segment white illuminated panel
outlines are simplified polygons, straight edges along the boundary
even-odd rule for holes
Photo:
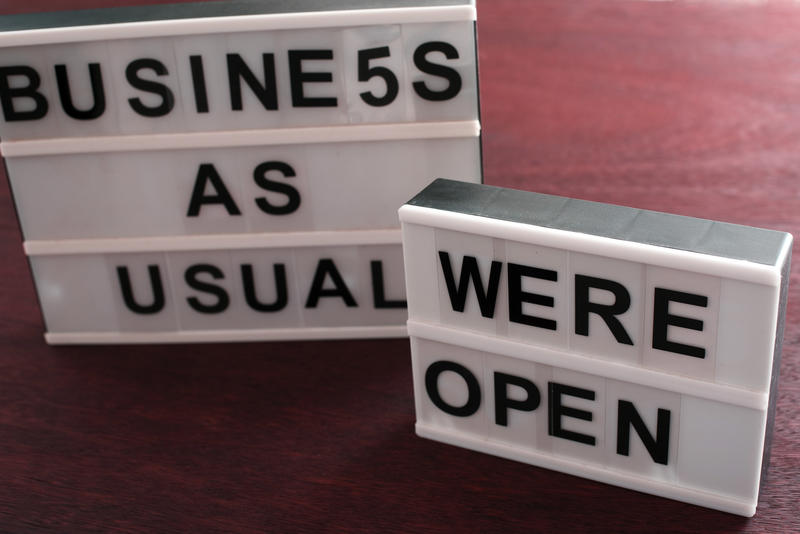
[[[526,346],[504,353],[505,345],[496,346],[495,352],[475,350],[472,336],[463,337],[459,331],[409,323],[417,416],[416,431],[420,436],[591,479],[746,516],[755,514],[762,460],[767,413],[766,406],[754,406],[750,398],[732,390],[721,403],[718,392],[697,387],[693,392],[672,390],[678,383],[670,375],[650,376],[654,383],[645,387],[633,382],[615,379],[613,366],[602,367],[605,374],[586,373],[539,362],[540,356],[554,356],[558,352]]]
[[[150,138],[126,139],[115,152],[96,151],[109,143],[78,140],[65,144],[37,142],[37,156],[7,154],[6,164],[25,240],[90,239],[94,238],[365,229],[398,228],[397,207],[437,176],[479,182],[481,177],[478,122],[454,123],[409,124],[399,129],[384,125],[305,129],[305,135],[290,137],[271,131],[241,135],[233,147],[227,134],[202,134],[202,138],[171,136],[159,142]]]
[[[618,485],[744,515],[754,514],[769,421],[773,417],[792,237],[785,233],[448,180],[437,180],[400,209],[414,370],[419,435]],[[621,438],[634,436],[621,448]],[[441,379],[431,383],[430,372]]]
[[[561,219],[601,231],[619,221],[653,214],[615,206],[600,219],[586,212],[594,203],[575,201],[478,185],[439,180],[399,211],[403,226],[410,319],[439,324],[591,356],[622,364],[738,386],[759,392],[768,392],[781,299],[782,271],[788,263],[791,247],[790,234],[709,222],[707,237],[737,230],[742,238],[738,253],[747,254],[749,249],[773,260],[772,264],[634,241],[623,236],[611,237],[558,228]],[[498,195],[484,204],[481,195],[495,192],[514,197],[521,211],[527,199],[531,216],[544,218],[549,208],[555,213],[548,226],[493,217],[489,212],[514,214]],[[697,220],[665,215],[675,225],[679,239],[698,237],[681,235],[680,219]],[[435,208],[440,193],[444,203],[462,204],[452,209]],[[695,247],[726,247],[722,237],[717,241]],[[641,221],[626,228],[647,232]],[[473,209],[483,215],[466,213]]]
[[[5,17],[0,26],[0,137],[5,142],[25,139],[300,127],[356,124],[478,120],[475,9],[472,1],[398,2],[363,2],[342,2],[339,10],[329,3],[304,6],[305,12],[285,12],[288,3],[235,1],[216,6],[199,4]]]
[[[120,343],[224,341],[358,337],[399,337],[405,335],[406,306],[399,232],[384,231],[272,234],[241,236],[120,240],[116,244],[94,240],[27,248],[47,329],[46,339],[51,343]]]
[[[407,267],[410,287],[419,288],[419,295],[433,295],[438,309],[431,309],[429,302],[416,303],[412,296],[411,317],[538,345],[549,346],[676,374],[734,383],[755,389],[768,388],[768,373],[747,374],[736,373],[736,364],[727,363],[730,359],[740,362],[753,358],[754,353],[763,355],[761,366],[768,368],[775,339],[775,312],[779,299],[779,286],[771,283],[754,283],[746,271],[740,273],[746,280],[727,279],[685,270],[667,269],[647,264],[652,260],[633,261],[586,254],[569,249],[566,241],[562,250],[537,244],[536,230],[530,232],[531,242],[479,235],[410,223],[405,230],[418,241],[410,246]],[[664,343],[653,345],[654,325],[668,330],[666,341],[702,349],[704,357],[691,357],[682,349],[678,351],[660,348]],[[623,294],[626,301],[624,311],[606,314],[617,330],[612,330],[601,313],[576,310],[575,301],[611,308]],[[656,287],[674,296],[660,307],[670,313],[659,323],[654,317]],[[703,324],[701,330],[682,328],[670,316],[686,317]],[[728,310],[732,320],[719,322],[721,300],[733,303]],[[702,296],[704,306],[680,302],[686,295]],[[752,298],[765,305],[767,310],[751,306]],[[544,304],[536,303],[534,294],[549,300]],[[716,349],[719,342],[725,342],[725,352]],[[618,294],[605,288],[611,281]],[[596,279],[586,283],[586,276]]]

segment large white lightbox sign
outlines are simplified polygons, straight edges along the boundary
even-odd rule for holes
[[[51,343],[386,336],[405,333],[402,297],[384,299],[393,305],[383,308],[379,281],[387,282],[386,291],[402,289],[402,264],[386,261],[386,275],[375,269],[382,262],[355,262],[356,250],[379,247],[388,254],[399,254],[396,207],[433,175],[481,181],[474,1],[466,0],[348,0],[326,1],[238,0],[223,2],[121,8],[5,17],[0,26],[0,149],[4,156]],[[300,307],[297,287],[292,301],[276,310],[262,309],[253,298],[252,277],[240,252],[248,247],[287,253],[272,262],[312,286],[316,276],[340,289],[326,260],[343,265],[342,284],[377,284],[352,296],[359,303],[342,312],[320,311],[336,305],[323,295],[318,306]],[[121,253],[134,262],[124,272],[152,291],[153,302],[135,311],[137,300],[121,301],[126,310],[110,328],[97,296],[107,278],[99,274],[99,258],[119,258]],[[173,317],[170,302],[190,302],[194,295],[175,295],[163,288],[182,286],[207,294]],[[229,296],[224,310],[202,308],[217,296],[222,301]],[[148,338],[151,323],[159,329],[177,329]],[[268,322],[255,325],[247,316],[252,311]],[[377,311],[364,313],[368,292]],[[160,257],[168,258],[171,266],[148,262]],[[124,277],[116,269],[119,295]],[[237,304],[246,303],[246,313],[235,312]],[[275,270],[274,288],[282,287]]]

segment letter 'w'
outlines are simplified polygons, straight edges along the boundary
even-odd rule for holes
[[[467,295],[469,290],[470,281],[472,279],[482,317],[493,318],[502,267],[502,262],[492,261],[489,279],[487,288],[484,288],[476,257],[470,256],[464,256],[462,263],[460,278],[457,284],[455,280],[448,252],[438,251],[439,257],[453,311],[464,312],[465,308]]]

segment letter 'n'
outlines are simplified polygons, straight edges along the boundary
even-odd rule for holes
[[[628,456],[630,447],[630,427],[633,427],[650,455],[655,462],[664,465],[668,464],[671,412],[665,409],[658,408],[656,435],[655,439],[647,428],[643,420],[637,411],[632,402],[624,400],[618,400],[617,450],[617,454]]]

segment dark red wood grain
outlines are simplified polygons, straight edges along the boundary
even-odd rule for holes
[[[397,532],[799,532],[800,520],[800,260],[792,272],[772,461],[755,518],[746,519],[515,463],[415,437],[408,340],[102,347],[47,347],[42,338],[43,327],[5,179],[0,192],[0,532],[307,532],[330,531]],[[800,5],[785,3],[482,0],[478,7],[485,177],[487,183],[772,228],[800,234]],[[104,0],[0,2],[0,13],[109,5]]]

